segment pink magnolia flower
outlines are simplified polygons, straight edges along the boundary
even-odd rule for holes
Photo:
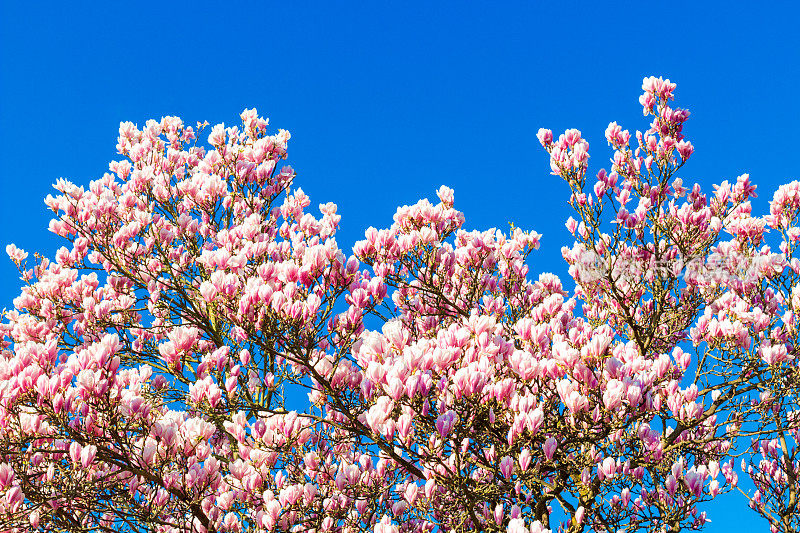
[[[435,424],[437,430],[440,436],[444,438],[448,436],[453,428],[458,418],[457,414],[454,411],[450,410],[445,413],[437,417]]]
[[[89,468],[94,462],[96,456],[97,450],[96,446],[92,445],[89,445],[84,447],[81,451],[80,456],[80,464],[85,468]]]
[[[11,484],[14,479],[14,472],[12,468],[9,464],[5,463],[0,463],[0,490],[6,488]]]
[[[23,250],[18,248],[13,244],[8,244],[6,247],[6,252],[13,262],[19,264],[27,258],[28,254]]]
[[[579,506],[576,511],[574,517],[578,525],[582,524],[584,516],[585,516],[585,509],[583,506]]]
[[[529,448],[524,448],[520,453],[519,458],[519,462],[521,471],[524,472],[527,470],[530,465],[532,457]]]
[[[504,513],[503,505],[501,504],[497,504],[494,509],[494,513],[493,511],[495,522],[498,526],[502,525],[502,524]]]
[[[542,146],[546,147],[551,144],[553,140],[553,136],[552,131],[544,128],[540,128],[537,133],[537,138]]]
[[[543,447],[545,455],[548,461],[549,459],[551,461],[558,446],[558,441],[552,437],[548,437],[545,442]]]
[[[606,388],[603,394],[603,401],[607,410],[615,410],[621,405],[625,388],[625,386],[623,382],[617,379],[612,379],[606,384]]]
[[[71,444],[70,442],[69,451],[70,458],[74,464],[80,464],[82,446],[78,442],[73,441]]]
[[[699,474],[699,473],[692,469],[687,472],[684,476],[684,483],[689,491],[693,494],[698,497],[702,494],[703,486],[703,476]]]
[[[383,515],[380,521],[375,525],[374,529],[374,533],[399,533],[399,529],[397,525],[392,524],[391,520],[387,515]]]
[[[505,478],[510,479],[513,473],[514,463],[513,459],[509,456],[504,456],[500,462],[500,469],[501,473]]]
[[[611,478],[615,477],[617,465],[616,460],[612,457],[606,457],[602,462],[600,469],[605,478]]]

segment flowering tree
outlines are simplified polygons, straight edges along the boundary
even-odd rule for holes
[[[690,113],[669,106],[676,85],[649,77],[640,101],[652,124],[634,137],[613,122],[605,133],[614,150],[612,166],[588,183],[588,144],[575,129],[555,139],[549,130],[539,130],[553,169],[571,188],[573,247],[563,251],[575,287],[571,294],[552,273],[529,278],[528,256],[540,243],[535,232],[466,231],[451,189],[441,187],[435,205],[426,200],[399,209],[389,229],[369,229],[348,258],[334,239],[339,220],[334,204],[322,204],[316,217],[291,168],[277,165],[285,156],[288,132],[267,135],[267,122],[246,109],[241,128],[212,127],[206,148],[195,143],[196,131],[175,118],[121,125],[117,149],[124,158],[86,189],[61,180],[45,203],[57,214],[49,228],[67,241],[52,260],[40,257],[29,267],[24,250],[7,247],[26,284],[2,323],[3,351],[0,360],[0,531],[319,532],[546,531],[677,531],[705,524],[703,503],[737,486],[734,464],[741,439],[753,438],[755,453],[744,466],[759,490],[747,498],[777,531],[798,531],[798,427],[795,313],[800,306],[800,261],[792,256],[799,237],[800,182],[780,187],[765,218],[750,214],[755,189],[746,175],[704,194],[698,185],[686,189],[677,173],[693,152],[681,129]],[[778,254],[765,245],[768,228],[781,234]],[[304,389],[309,403],[291,406],[287,399]]]

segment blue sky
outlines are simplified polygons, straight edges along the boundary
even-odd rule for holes
[[[349,248],[368,226],[387,227],[397,206],[434,196],[441,183],[456,189],[456,207],[466,213],[468,229],[508,228],[508,222],[543,233],[542,247],[532,259],[533,272],[550,271],[566,276],[559,248],[567,242],[567,186],[550,174],[547,156],[535,140],[537,128],[579,128],[590,142],[591,168],[609,167],[604,129],[613,119],[632,131],[647,128],[637,101],[643,76],[665,76],[678,83],[678,105],[693,111],[685,131],[697,150],[683,172],[684,182],[700,182],[705,188],[748,171],[761,193],[754,210],[764,212],[776,186],[800,177],[795,135],[800,109],[794,101],[800,76],[800,35],[795,26],[800,8],[789,2],[568,3],[556,2],[374,2],[355,8],[343,2],[227,3],[137,1],[85,5],[80,2],[37,2],[34,10],[17,1],[0,3],[0,245],[13,242],[29,251],[50,254],[61,244],[46,231],[49,215],[42,201],[59,176],[84,185],[102,174],[114,158],[118,123],[178,114],[190,124],[204,120],[234,124],[244,107],[256,107],[276,127],[291,131],[289,154],[300,184],[315,204],[334,201],[342,217],[339,245]],[[711,506],[713,533],[762,526],[735,495]],[[0,308],[9,307],[20,286],[12,263],[4,258],[0,262]]]

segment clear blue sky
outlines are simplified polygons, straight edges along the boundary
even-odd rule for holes
[[[678,83],[678,105],[693,111],[685,131],[697,150],[683,172],[684,182],[698,181],[706,187],[748,171],[760,188],[755,210],[763,212],[777,185],[800,177],[796,133],[800,109],[795,101],[800,80],[800,10],[794,3],[749,1],[645,3],[573,2],[364,2],[356,9],[343,2],[99,2],[90,7],[80,2],[36,2],[32,8],[8,0],[0,4],[0,250],[10,241],[28,250],[51,254],[60,243],[46,231],[49,216],[42,199],[59,176],[84,185],[107,170],[107,162],[114,158],[118,123],[178,114],[191,124],[197,121],[236,123],[243,107],[255,107],[277,127],[291,130],[290,161],[313,205],[333,200],[343,216],[339,244],[349,248],[368,226],[387,227],[397,206],[432,196],[441,183],[453,187],[470,229],[507,228],[509,223],[544,233],[542,248],[533,259],[533,269],[566,275],[559,248],[566,242],[566,185],[550,175],[547,157],[534,138],[538,128],[579,128],[589,140],[592,168],[609,167],[604,128],[614,119],[630,130],[646,129],[637,100],[644,75],[665,76]],[[711,532],[736,531],[762,525],[735,494],[712,506]],[[0,308],[9,306],[19,287],[12,263],[0,258]]]

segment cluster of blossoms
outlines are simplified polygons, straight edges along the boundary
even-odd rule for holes
[[[588,185],[588,144],[576,129],[558,137],[543,129],[537,136],[550,155],[552,172],[567,181],[576,217],[566,221],[576,243],[562,251],[576,288],[570,293],[552,273],[530,278],[527,258],[540,244],[536,232],[468,231],[449,187],[437,190],[438,204],[427,200],[399,208],[389,229],[370,228],[348,255],[334,240],[339,222],[335,204],[321,204],[315,216],[290,167],[280,167],[290,134],[267,135],[267,124],[253,109],[242,112],[242,127],[213,126],[206,149],[196,142],[197,131],[173,117],[120,127],[118,160],[88,190],[62,180],[45,203],[57,214],[49,228],[68,242],[52,259],[40,258],[29,268],[25,251],[7,247],[26,284],[0,326],[0,531],[148,531],[163,533],[260,532],[423,532],[670,531],[702,527],[708,519],[702,504],[737,486],[736,441],[753,436],[755,453],[745,468],[758,489],[749,502],[777,530],[796,531],[798,413],[795,314],[800,307],[800,260],[792,257],[799,238],[800,183],[780,187],[765,218],[752,216],[750,200],[756,191],[746,175],[704,194],[699,185],[687,188],[676,174],[693,152],[682,132],[689,111],[668,107],[676,85],[648,77],[639,103],[653,119],[648,131],[632,135],[613,122],[605,133],[614,150],[610,169]],[[783,236],[778,252],[772,252],[765,237],[770,230]],[[684,257],[699,258],[704,268],[683,270]],[[308,392],[308,403],[293,401],[299,389]]]

